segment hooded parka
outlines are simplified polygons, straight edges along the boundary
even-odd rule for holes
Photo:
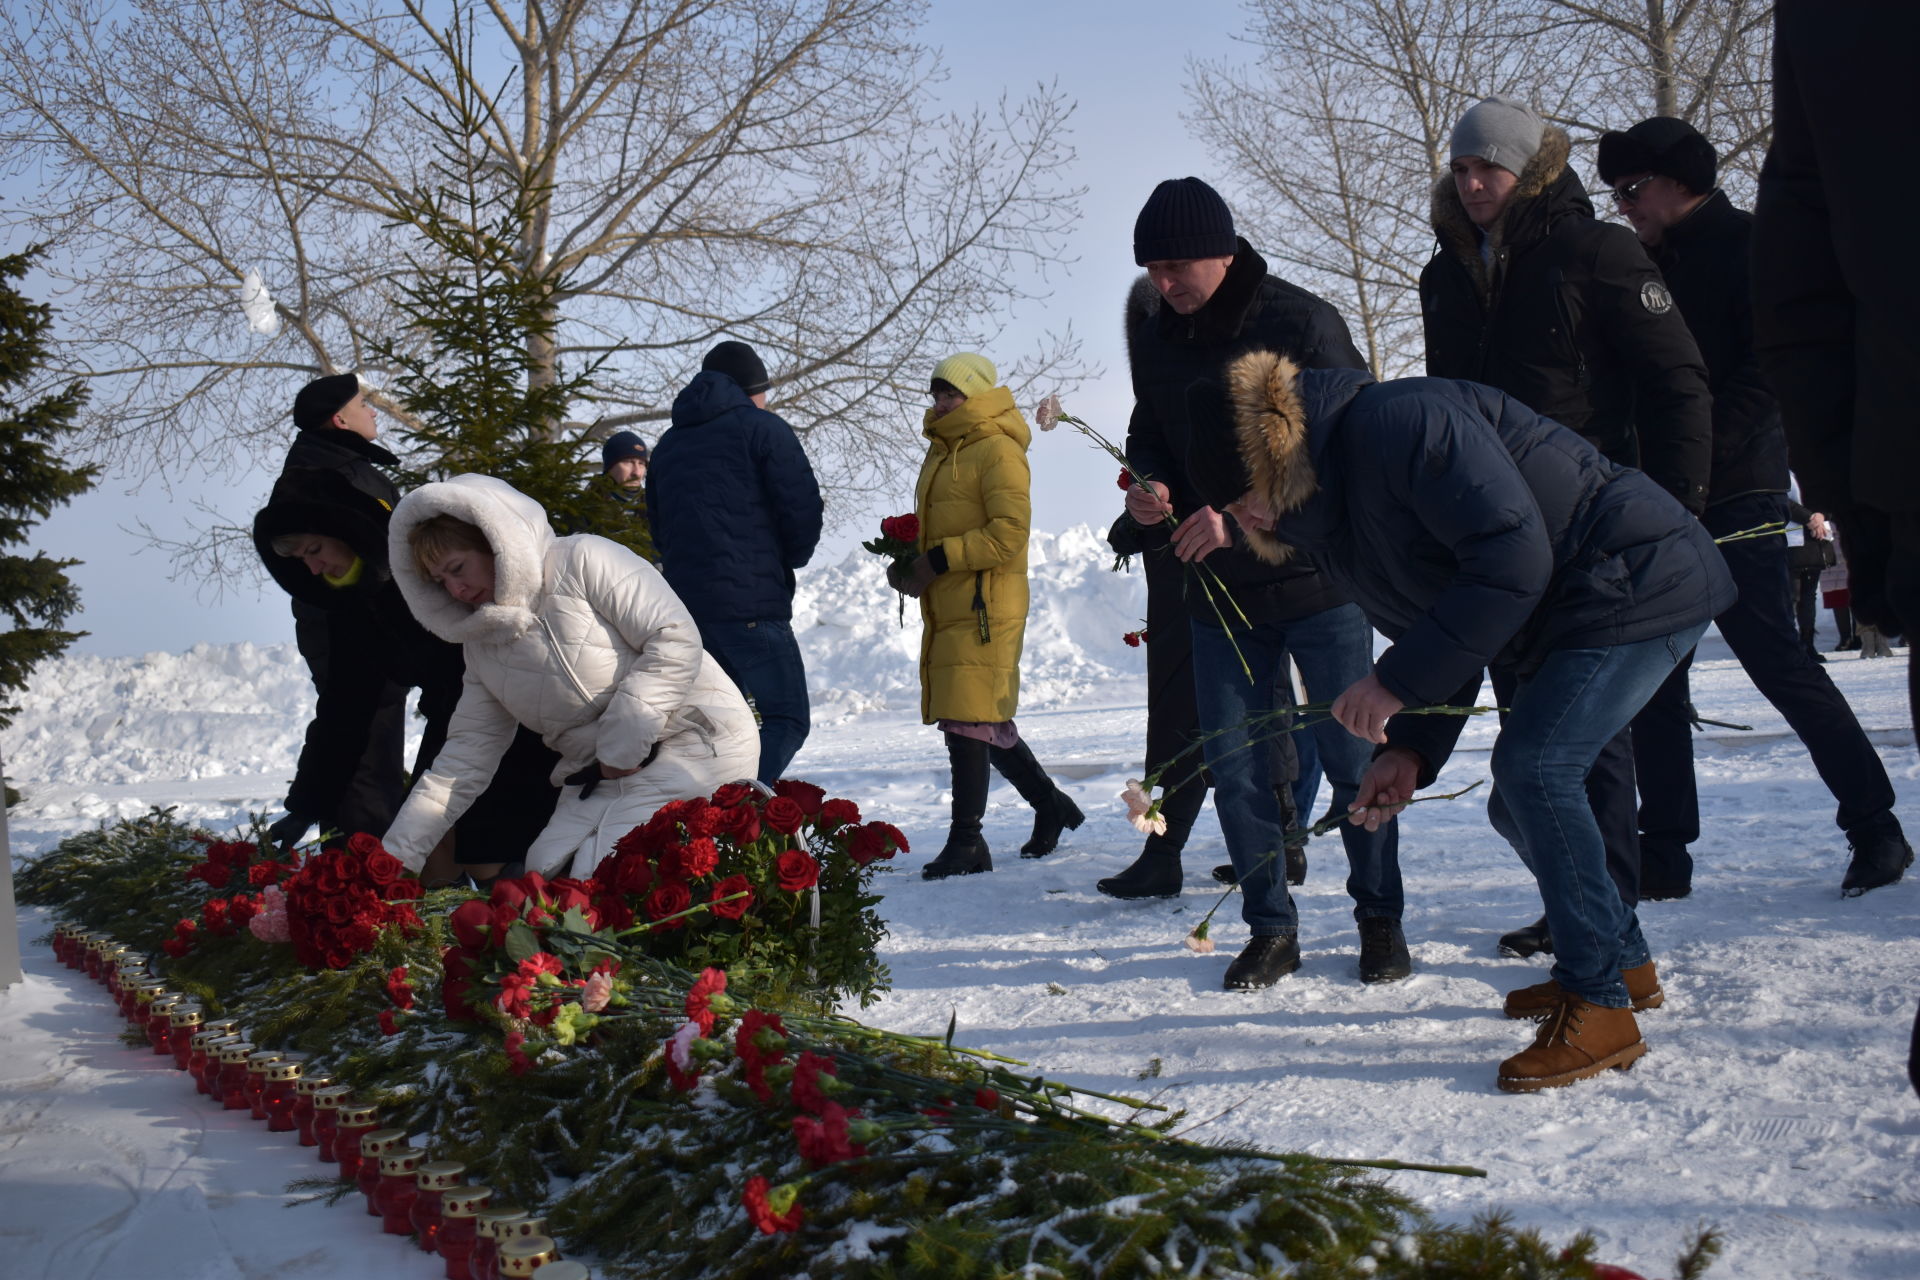
[[[923,622],[921,676],[923,721],[1005,722],[1014,718],[1018,701],[1020,664],[1028,606],[1027,549],[1030,526],[1030,473],[1026,455],[1032,432],[1003,385],[972,397],[940,417],[928,410],[922,431],[930,443],[917,483],[915,509],[921,524],[920,548],[945,567],[920,597]]]
[[[1712,404],[1704,360],[1659,273],[1629,228],[1595,220],[1591,203],[1567,163],[1570,145],[1564,132],[1549,125],[1536,155],[1523,168],[1510,203],[1484,237],[1463,208],[1450,173],[1432,188],[1432,217],[1439,249],[1421,273],[1420,287],[1429,375],[1485,383],[1581,435],[1614,462],[1639,468],[1696,514],[1704,508],[1710,471]]]
[[[551,873],[573,856],[573,874],[586,876],[619,838],[669,800],[707,794],[725,782],[752,777],[759,756],[758,732],[744,698],[702,647],[693,620],[653,565],[616,543],[590,534],[556,538],[539,504],[495,478],[466,475],[424,486],[403,499],[390,522],[389,546],[394,575],[414,615],[434,634],[463,646],[466,665],[463,690],[439,759],[413,790],[385,839],[391,853],[417,867],[447,827],[485,787],[520,723],[533,730],[561,757],[551,776],[556,785],[595,764],[639,772],[596,784],[590,797],[571,785],[526,859],[528,869]],[[494,601],[477,607],[462,604],[418,570],[407,539],[414,526],[443,513],[479,527],[495,553]]]

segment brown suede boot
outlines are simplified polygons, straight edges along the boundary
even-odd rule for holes
[[[1564,1086],[1614,1068],[1625,1069],[1647,1051],[1631,1011],[1598,1006],[1566,993],[1542,1024],[1532,1047],[1500,1064],[1497,1085],[1504,1092],[1528,1092]]]
[[[1538,1019],[1547,1016],[1564,995],[1556,981],[1550,980],[1515,990],[1506,996],[1503,1008],[1506,1017],[1516,1019]],[[1665,998],[1652,960],[1645,964],[1621,971],[1631,1002],[1632,1011],[1637,1013],[1661,1007]]]

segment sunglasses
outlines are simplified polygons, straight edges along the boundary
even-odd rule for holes
[[[1649,175],[1633,183],[1613,188],[1612,193],[1615,203],[1622,206],[1631,206],[1636,204],[1643,191],[1658,175]]]

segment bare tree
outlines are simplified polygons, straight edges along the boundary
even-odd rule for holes
[[[1197,63],[1189,69],[1190,123],[1232,175],[1236,216],[1284,273],[1338,305],[1378,376],[1421,372],[1425,356],[1417,288],[1420,270],[1433,253],[1429,192],[1446,169],[1448,137],[1463,110],[1491,92],[1524,96],[1574,135],[1579,164],[1588,164],[1597,133],[1658,113],[1680,114],[1714,138],[1735,187],[1752,179],[1766,144],[1770,5],[1746,0],[1252,0],[1243,40],[1253,55],[1248,62]]]
[[[825,480],[845,492],[888,482],[904,459],[924,367],[940,351],[992,342],[1034,266],[1057,261],[1080,194],[1059,182],[1070,105],[1051,89],[958,116],[934,113],[925,91],[938,59],[912,41],[922,5],[873,0],[486,0],[465,10],[401,0],[26,0],[0,24],[0,114],[13,170],[42,183],[33,210],[12,217],[67,250],[63,370],[94,387],[89,429],[99,448],[163,434],[177,454],[151,453],[151,468],[268,453],[283,442],[291,390],[313,374],[356,368],[381,383],[372,344],[398,331],[393,284],[427,258],[401,212],[432,158],[428,118],[465,94],[482,104],[481,156],[506,188],[523,182],[546,193],[521,246],[526,273],[561,282],[554,335],[528,337],[538,378],[606,357],[595,379],[599,421],[564,425],[577,435],[663,420],[702,352],[722,335],[753,341],[775,374],[774,404],[801,432]],[[1070,332],[1029,356],[1015,376],[1071,377],[1077,366]]]

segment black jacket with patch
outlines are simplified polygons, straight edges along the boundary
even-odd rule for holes
[[[1366,375],[1336,370],[1298,370],[1283,360],[1257,353],[1237,362],[1231,375],[1238,445],[1256,491],[1278,514],[1273,532],[1248,535],[1261,554],[1282,561],[1301,551],[1348,592],[1393,644],[1374,665],[1379,682],[1409,706],[1470,703],[1489,664],[1530,672],[1555,650],[1629,644],[1709,621],[1735,601],[1731,576],[1705,528],[1641,472],[1613,464],[1580,437],[1495,389],[1469,382],[1424,378],[1375,383]],[[1450,752],[1464,721],[1452,716],[1397,716],[1388,724],[1389,741],[1418,751],[1427,762],[1426,786]]]
[[[1126,330],[1135,403],[1125,444],[1129,467],[1166,486],[1177,517],[1182,520],[1203,506],[1223,507],[1246,491],[1246,479],[1232,452],[1232,417],[1224,395],[1226,369],[1235,358],[1255,349],[1285,354],[1304,367],[1366,368],[1338,312],[1321,298],[1269,274],[1264,259],[1242,238],[1225,278],[1208,303],[1187,317],[1169,308],[1143,276],[1126,301]],[[1296,620],[1347,603],[1346,597],[1307,564],[1272,566],[1255,557],[1230,519],[1233,543],[1204,560],[1253,624]],[[1188,606],[1194,617],[1212,626],[1220,620],[1187,573]],[[1235,618],[1232,608],[1221,602],[1227,617]]]
[[[1520,175],[1514,198],[1486,238],[1491,250],[1483,260],[1481,235],[1461,205],[1449,174],[1433,190],[1433,221],[1439,246],[1420,280],[1429,375],[1485,383],[1580,434],[1614,462],[1640,468],[1697,514],[1706,505],[1713,414],[1705,364],[1658,271],[1629,229],[1595,220],[1590,202],[1567,164],[1567,135],[1549,126],[1540,150]]]
[[[1715,191],[1687,217],[1665,230],[1652,255],[1705,359],[1712,396],[1712,441],[1708,506],[1755,493],[1785,493],[1790,483],[1786,442],[1777,403],[1763,377],[1754,346],[1749,264],[1752,215],[1734,207],[1723,191]]]

